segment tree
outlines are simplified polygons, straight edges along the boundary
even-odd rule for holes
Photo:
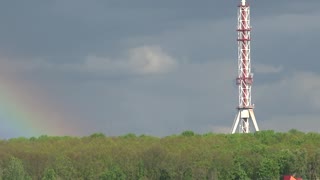
[[[26,174],[22,161],[20,159],[13,157],[11,157],[9,161],[8,167],[5,169],[4,174],[4,179],[9,180],[23,180],[31,178]]]
[[[248,134],[208,134],[200,136],[191,131],[186,131],[179,135],[174,135],[161,138],[149,136],[137,136],[131,133],[118,137],[107,137],[100,132],[83,138],[67,137],[57,137],[41,136],[37,138],[19,138],[8,140],[0,140],[0,178],[17,180],[22,179],[30,179],[29,174],[34,179],[41,179],[45,180],[52,179],[81,179],[85,180],[94,179],[126,179],[131,180],[162,179],[175,179],[179,180],[198,179],[206,179],[210,180],[225,179],[245,180],[250,179],[275,179],[282,175],[293,175],[307,179],[318,179],[320,175],[320,133],[304,133],[292,129],[289,133],[280,133],[272,131],[264,131]]]
[[[192,131],[188,130],[181,133],[183,134],[180,135],[188,137],[193,136],[196,134]]]
[[[161,169],[165,169],[166,168],[164,164],[168,155],[167,152],[167,150],[163,147],[158,144],[150,147],[145,151],[142,154],[142,158],[144,166],[146,171],[146,175],[148,179],[159,179],[161,174]]]
[[[61,156],[56,157],[54,165],[54,169],[57,174],[60,178],[70,180],[75,178],[75,170],[72,163],[71,159],[63,155],[59,155]]]
[[[224,170],[224,173],[221,173],[220,178],[222,179],[226,179],[243,180],[248,180],[250,179],[247,174],[243,166],[244,162],[243,158],[239,157],[240,156],[235,156],[233,162],[232,167],[229,168]]]
[[[320,150],[316,151],[313,155],[309,157],[308,164],[308,174],[307,172],[308,179],[318,179],[318,178],[320,174],[320,151],[318,151]]]
[[[44,175],[42,179],[43,180],[56,180],[56,174],[54,170],[55,169],[50,168],[48,169],[46,169],[44,173]]]
[[[138,170],[137,175],[136,179],[141,180],[145,178],[145,169],[144,164],[142,160],[140,160],[138,164],[137,172]]]
[[[160,170],[160,175],[159,180],[170,180],[171,178],[167,170],[163,169]]]
[[[99,179],[102,180],[126,180],[126,176],[120,167],[116,165],[113,165],[109,168],[111,169],[106,170],[103,174],[100,175]]]
[[[295,157],[293,153],[289,150],[288,149],[284,150],[281,150],[281,151],[277,153],[277,159],[279,167],[279,171],[281,175],[295,174],[293,173],[295,173],[294,167],[292,166],[296,166],[293,164],[297,163],[300,164],[297,162],[295,162]]]
[[[307,171],[307,167],[308,163],[307,159],[308,155],[307,151],[304,149],[298,149],[294,151],[293,151],[295,159],[293,168],[295,173],[297,177],[301,177],[306,179]]]
[[[263,158],[265,159],[262,159],[258,173],[259,175],[259,179],[263,180],[267,179],[268,180],[278,180],[280,176],[279,173],[279,169],[280,169],[276,161],[273,160],[268,158]]]
[[[192,180],[193,178],[192,169],[191,168],[187,168],[183,173],[183,179],[186,180]]]
[[[93,133],[95,134],[91,134],[90,137],[91,138],[105,138],[106,137],[105,134],[101,133]]]

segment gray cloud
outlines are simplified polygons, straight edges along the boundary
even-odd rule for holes
[[[49,98],[62,105],[70,115],[76,115],[76,120],[65,120],[80,125],[79,132],[90,133],[101,131],[111,135],[117,135],[130,132],[145,133],[162,136],[190,129],[199,132],[213,131],[218,132],[226,132],[231,125],[236,112],[237,100],[237,88],[234,81],[237,71],[236,22],[237,2],[227,1],[212,1],[206,0],[201,2],[190,0],[182,1],[150,1],[146,0],[130,1],[94,1],[76,0],[64,1],[18,2],[14,1],[0,3],[0,21],[3,26],[0,30],[0,50],[1,54],[0,69],[3,76],[13,76],[26,83],[29,82],[46,92]],[[253,94],[258,122],[262,129],[284,130],[301,127],[302,130],[314,130],[319,109],[319,94],[318,55],[317,50],[319,38],[318,33],[320,26],[316,23],[320,15],[318,11],[320,4],[318,0],[303,2],[296,0],[285,0],[280,2],[260,1],[250,1],[252,8],[252,62],[255,79]],[[297,119],[304,119],[304,125]]]
[[[160,47],[154,46],[145,46],[141,47],[134,48],[129,50],[125,58],[121,60],[112,60],[107,58],[103,58],[94,56],[88,56],[83,64],[81,64],[79,68],[82,70],[91,72],[96,73],[102,73],[112,71],[115,73],[129,73],[145,75],[150,74],[165,73],[172,70],[176,65],[177,61],[165,53]]]
[[[284,76],[276,81],[255,87],[255,102],[260,105],[256,109],[263,129],[288,130],[294,128],[306,131],[318,131],[316,124],[317,124],[317,118],[320,114],[319,113],[320,108],[319,104],[320,96],[319,92],[320,88],[320,78],[319,74],[307,72],[296,72],[288,76]]]
[[[263,64],[256,64],[258,63],[254,64],[254,72],[255,72],[259,74],[270,74],[281,73],[283,71],[283,67],[281,66],[277,66],[277,67],[269,65]]]

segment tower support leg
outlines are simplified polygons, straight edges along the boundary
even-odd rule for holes
[[[231,133],[234,134],[235,133],[237,128],[239,124],[240,118],[240,111],[239,111],[236,116],[234,120],[234,123],[233,124]]]
[[[239,109],[234,121],[231,131],[231,134],[237,133],[236,132],[237,127],[239,129],[239,133],[249,133],[250,131],[250,119],[254,125],[255,131],[259,131],[259,129],[254,113],[253,109]]]
[[[255,117],[253,109],[249,109],[250,115],[252,119],[255,129],[255,131],[259,131],[259,128]]]

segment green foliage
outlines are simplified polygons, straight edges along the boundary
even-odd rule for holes
[[[13,138],[8,141],[10,142],[20,143],[18,142],[22,143],[20,142],[26,142],[28,139],[24,137],[20,137],[16,138]]]
[[[105,134],[101,133],[93,133],[95,134],[91,134],[90,137],[91,138],[105,138],[106,137]]]
[[[38,141],[39,140],[45,141],[51,138],[47,135],[42,135],[38,137]]]
[[[121,137],[124,138],[136,138],[137,136],[136,135],[132,133],[129,133]]]
[[[299,135],[300,133],[300,135],[303,134],[304,134],[304,133],[296,129],[292,129],[287,132],[290,134],[295,134]]]
[[[300,162],[295,162],[295,156],[292,152],[292,151],[288,149],[286,149],[279,151],[277,155],[277,159],[279,166],[279,170],[280,174],[294,174],[295,172],[294,168],[293,170],[293,165],[297,163],[298,165],[299,163]]]
[[[308,154],[306,150],[304,149],[297,149],[293,151],[294,155],[294,162],[295,162],[292,166],[292,168],[295,173],[298,177],[302,177],[306,179],[306,175],[308,163],[307,160]]]
[[[318,179],[320,170],[320,149],[317,149],[316,151],[312,153],[309,157],[308,166],[309,167],[307,172],[306,174],[307,178],[305,179]]]
[[[44,175],[42,179],[43,180],[56,180],[56,174],[54,170],[55,169],[50,168],[48,169],[46,169],[44,173]]]
[[[170,180],[171,178],[168,172],[166,171],[168,170],[162,169],[160,171],[160,176],[159,180]]]
[[[100,175],[99,179],[102,180],[126,180],[126,175],[119,166],[115,165],[112,165],[110,168],[101,175]]]
[[[232,179],[244,180],[248,180],[250,179],[247,174],[247,173],[244,168],[244,156],[243,158],[237,157],[235,157],[234,160],[233,166],[231,167],[233,167],[229,173],[229,175],[228,180],[229,178]]]
[[[9,161],[8,166],[5,170],[3,175],[3,179],[10,180],[22,180],[29,179],[29,178],[25,171],[22,161],[20,159],[13,157],[11,157]]]
[[[54,164],[54,172],[56,172],[58,177],[62,178],[63,179],[69,180],[74,179],[75,171],[74,166],[73,168],[73,164],[71,160],[71,159],[63,155],[60,155],[56,157]]]
[[[183,136],[190,137],[195,135],[196,134],[192,131],[189,130],[182,132],[181,136],[182,135]]]
[[[183,173],[183,179],[186,180],[192,180],[193,179],[192,170],[191,168],[187,168]]]
[[[277,163],[277,162],[272,159],[266,158],[265,158],[261,161],[260,165],[258,175],[259,173],[259,179],[264,180],[262,179],[274,180],[278,180],[280,176],[279,173],[279,169],[280,169]]]
[[[320,175],[320,133],[305,133],[295,130],[291,130],[287,133],[282,133],[271,131],[262,131],[251,134],[219,134],[209,133],[202,135],[197,135],[191,131],[185,131],[180,134],[159,138],[145,135],[137,136],[131,133],[118,137],[107,137],[101,133],[96,133],[89,136],[80,138],[74,137],[52,137],[44,135],[39,137],[25,138],[17,138],[6,140],[0,140],[0,179],[18,180],[23,179],[40,179],[44,180],[57,179],[81,179],[85,180],[96,179],[120,179],[136,180],[161,179],[165,180],[170,179],[184,180],[201,179],[219,180],[232,179],[244,180],[251,179],[278,179],[283,175],[293,175],[307,179],[318,179]]]
[[[136,178],[138,180],[143,180],[145,177],[145,169],[143,161],[140,160],[138,164],[138,168]]]
[[[30,137],[29,140],[32,141],[36,141],[38,139],[35,137]]]

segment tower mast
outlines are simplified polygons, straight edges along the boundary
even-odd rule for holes
[[[231,132],[232,134],[236,133],[237,128],[239,129],[239,133],[250,133],[250,120],[252,121],[255,129],[255,131],[259,131],[255,116],[253,111],[254,107],[251,103],[251,88],[253,81],[253,74],[251,73],[250,46],[250,40],[251,42],[250,35],[251,30],[250,21],[250,7],[246,0],[241,0],[241,4],[239,5],[238,18],[238,24],[237,28],[238,34],[238,76],[236,79],[236,84],[238,85],[239,93],[239,101],[238,112],[235,118]]]

